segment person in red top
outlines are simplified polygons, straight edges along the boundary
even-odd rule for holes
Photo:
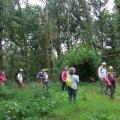
[[[4,86],[4,85],[6,81],[6,78],[4,70],[3,72],[0,72],[0,85]]]
[[[67,86],[66,88],[66,81],[68,77],[68,68],[69,70],[68,66],[66,67],[65,67],[62,73],[62,90],[66,90]]]

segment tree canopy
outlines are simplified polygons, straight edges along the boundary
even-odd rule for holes
[[[30,5],[28,0],[24,0],[24,7],[20,0],[0,0],[0,59],[0,70],[5,70],[9,77],[12,78],[17,70],[20,68],[24,68],[25,74],[28,79],[33,78],[40,69],[45,68],[53,69],[53,73],[57,67],[54,63],[54,59],[58,59],[62,56],[68,51],[72,49],[80,49],[82,45],[86,45],[93,51],[100,54],[102,60],[107,62],[115,67],[117,72],[120,73],[120,65],[118,60],[120,57],[120,46],[119,48],[120,42],[120,0],[114,0],[114,9],[112,13],[107,10],[106,6],[109,0],[41,0],[41,2],[45,3],[45,8],[38,5]],[[52,57],[57,53],[57,58]]]

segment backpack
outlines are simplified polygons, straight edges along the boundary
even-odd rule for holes
[[[66,81],[66,85],[67,87],[71,87],[72,85],[72,79],[70,75]]]

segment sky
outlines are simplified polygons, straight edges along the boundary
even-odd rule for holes
[[[108,0],[108,5],[107,3],[106,7],[111,13],[113,11],[114,1],[115,0]],[[29,3],[33,5],[37,5],[35,4],[42,6],[43,6],[45,5],[41,2],[39,1],[41,0],[29,0]]]

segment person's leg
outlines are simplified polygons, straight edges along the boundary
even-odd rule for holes
[[[18,86],[18,88],[21,88],[21,85],[19,81]]]
[[[66,84],[66,82],[64,81],[62,81],[62,90],[65,90]]]
[[[112,86],[111,84],[110,95],[113,100],[114,96],[115,90],[115,85],[113,84]]]
[[[22,90],[23,86],[23,82],[21,81],[19,81],[19,88],[21,88]]]
[[[42,79],[42,87],[45,88],[45,80]]]
[[[103,94],[103,80],[100,79],[100,86],[101,94]]]
[[[108,91],[109,87],[107,84],[106,87],[105,94],[108,95]]]
[[[42,80],[40,79],[38,79],[38,86],[41,86],[42,84]]]
[[[114,89],[112,84],[110,87],[110,96],[113,100],[113,89]]]
[[[62,90],[64,90],[64,81],[62,81]]]
[[[66,82],[65,80],[64,86],[64,90],[67,90],[67,87]]]
[[[77,101],[76,100],[76,96],[77,90],[75,89],[73,89],[73,102]]]
[[[4,86],[4,82],[2,80],[1,85],[2,86]]]
[[[45,87],[48,91],[48,81],[45,81]]]
[[[72,90],[69,86],[68,88],[68,93],[69,101],[72,101]]]

